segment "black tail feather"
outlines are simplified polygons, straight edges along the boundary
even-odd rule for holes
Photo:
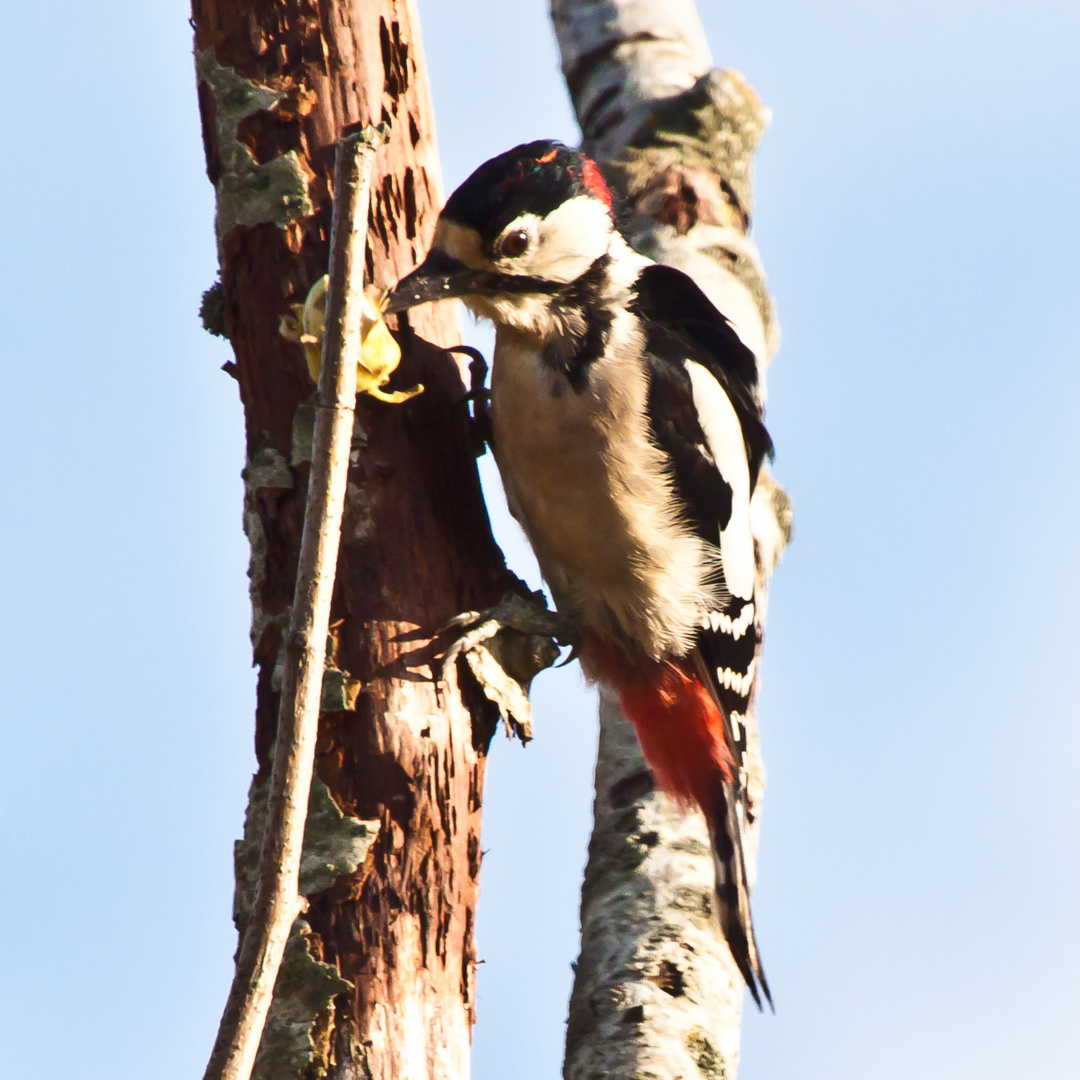
[[[715,901],[720,927],[736,964],[759,1010],[763,1010],[762,994],[774,1013],[773,1001],[761,963],[753,927],[743,841],[748,798],[742,781],[743,740],[735,735],[714,672],[718,665],[706,658],[702,651],[710,651],[706,640],[690,656],[701,679],[709,689],[723,718],[725,742],[735,762],[734,777],[726,780],[718,770],[711,784],[711,793],[701,803],[710,833],[715,874]]]
[[[759,1010],[763,1009],[762,994],[774,1012],[771,995],[761,963],[753,927],[739,811],[739,795],[734,781],[718,783],[712,806],[704,807],[712,845],[715,874],[715,898],[720,925],[734,960]]]

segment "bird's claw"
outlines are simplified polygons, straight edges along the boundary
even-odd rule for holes
[[[450,620],[436,635],[442,637],[454,631],[462,631],[447,649],[441,664],[441,682],[445,684],[450,667],[463,653],[492,639],[502,631],[514,632],[520,635],[547,639],[555,650],[553,658],[529,675],[530,680],[535,673],[552,664],[558,655],[558,645],[572,645],[572,655],[576,655],[577,634],[572,624],[565,618],[547,608],[542,593],[533,593],[529,600],[514,592],[507,592],[496,605],[482,612],[472,611],[461,613]]]
[[[516,593],[507,593],[497,604],[483,612],[470,611],[455,616],[439,632],[439,636],[454,634],[454,639],[445,651],[440,667],[440,685],[446,685],[452,666],[463,657],[488,698],[497,706],[508,731],[527,742],[531,737],[531,721],[528,700],[529,685],[537,673],[553,665],[558,658],[560,645],[575,644],[577,635],[574,627],[564,618],[546,608],[541,593],[526,599]]]
[[[466,403],[471,403],[472,407],[470,418],[476,457],[483,456],[487,446],[493,446],[493,430],[490,409],[491,392],[485,386],[488,370],[488,364],[480,351],[470,346],[460,345],[447,349],[448,352],[461,354],[469,357],[470,389],[461,400]]]

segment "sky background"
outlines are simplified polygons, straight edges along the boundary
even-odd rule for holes
[[[778,449],[775,470],[796,501],[796,538],[775,578],[759,707],[768,777],[755,909],[777,1016],[747,1014],[741,1080],[1074,1079],[1080,1074],[1080,725],[1077,721],[1080,495],[1080,6],[1068,0],[760,1],[700,5],[716,64],[741,69],[775,113],[757,160],[756,234],[779,310],[784,342],[769,374],[769,424]],[[212,190],[204,175],[186,11],[181,3],[3,3],[8,99],[1,282],[8,312],[0,342],[0,500],[0,920],[6,929],[0,976],[0,1074],[32,1080],[186,1080],[202,1074],[232,970],[231,861],[253,762],[245,539],[241,531],[242,418],[234,383],[219,370],[228,348],[199,329],[198,298],[215,277]],[[549,1080],[558,1075],[590,813],[595,711],[574,668],[541,676],[535,690],[537,740],[526,749],[497,738],[487,776],[476,1080]],[[488,156],[537,136],[577,140],[543,3],[420,0],[447,191]],[[513,567],[536,573],[490,482],[493,518]]]

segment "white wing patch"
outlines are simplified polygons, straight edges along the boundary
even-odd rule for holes
[[[711,453],[719,472],[732,490],[732,507],[730,520],[720,534],[721,561],[727,588],[733,596],[746,600],[752,599],[755,579],[755,564],[749,512],[750,494],[749,472],[741,426],[736,413],[724,390],[706,368],[693,361],[686,361],[686,367],[691,382],[694,404]]]

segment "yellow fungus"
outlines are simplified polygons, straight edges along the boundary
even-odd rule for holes
[[[400,348],[383,320],[381,306],[385,295],[373,289],[364,293],[361,329],[361,356],[357,366],[357,391],[389,403],[401,403],[423,392],[422,384],[405,391],[386,391],[382,389],[400,362]],[[282,336],[303,346],[308,369],[313,381],[317,383],[321,372],[321,352],[324,329],[328,278],[325,274],[311,288],[303,304],[292,305],[291,315],[283,316],[278,329]]]

